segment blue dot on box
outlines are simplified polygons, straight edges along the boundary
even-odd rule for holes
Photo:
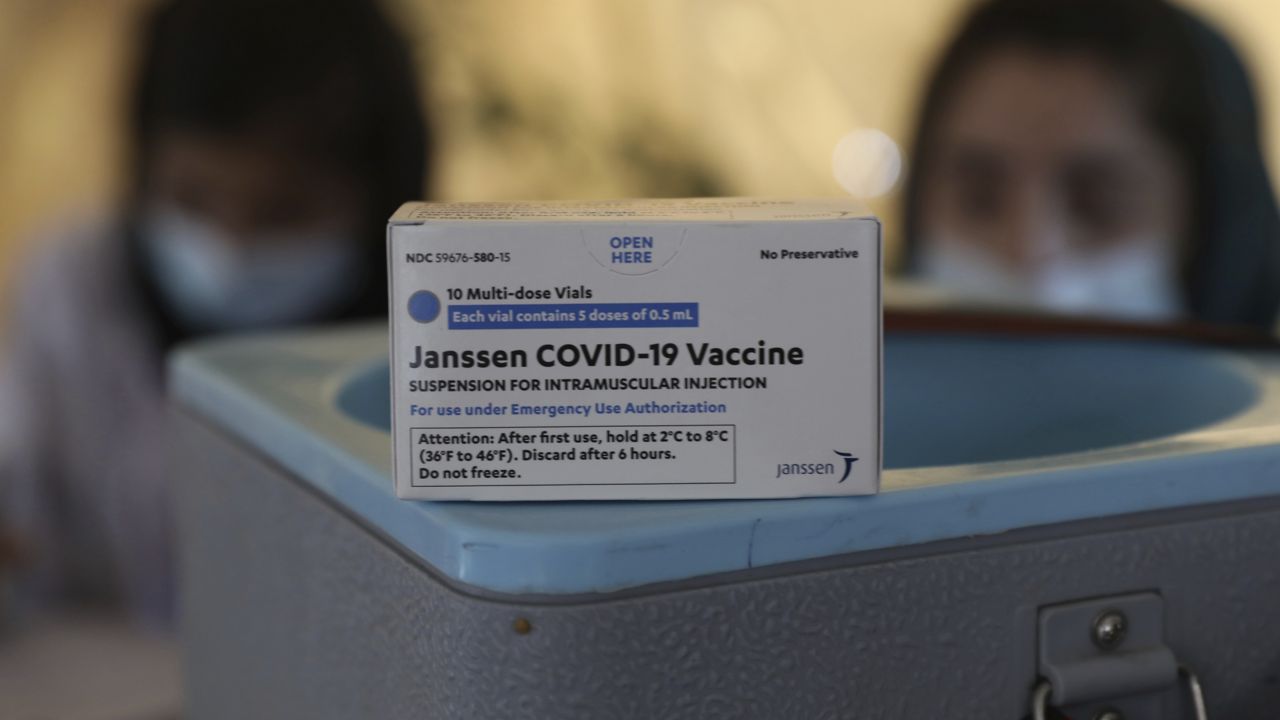
[[[437,296],[430,291],[421,290],[414,293],[409,299],[408,305],[409,315],[419,323],[428,323],[434,321],[440,313],[441,304]]]

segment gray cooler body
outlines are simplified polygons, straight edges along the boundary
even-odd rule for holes
[[[880,496],[721,502],[431,503],[396,500],[391,484],[385,330],[358,327],[314,333],[249,338],[195,346],[175,356],[171,378],[188,470],[178,478],[188,713],[191,718],[1028,718],[1038,677],[1049,677],[1073,719],[1114,709],[1130,720],[1194,717],[1182,664],[1199,675],[1212,717],[1280,718],[1280,364],[1270,356],[1158,343],[889,336],[885,352],[885,472]],[[1096,638],[1100,617],[1120,614],[1126,623],[1114,646]]]

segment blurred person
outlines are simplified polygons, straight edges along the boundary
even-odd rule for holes
[[[1280,300],[1280,218],[1259,145],[1258,114],[1246,69],[1226,41],[1204,23],[1163,0],[989,0],[975,6],[939,60],[927,87],[916,133],[914,162],[905,192],[906,270],[910,274],[964,297],[1034,309],[1156,322],[1197,322],[1272,330]]]
[[[183,468],[180,456],[170,459],[162,358],[175,343],[199,336],[386,315],[384,222],[401,202],[420,197],[430,148],[410,49],[371,0],[175,0],[160,3],[145,19],[130,108],[131,178],[119,215],[56,238],[41,251],[20,285],[0,390],[0,527],[18,536],[27,562],[22,585],[29,602],[70,600],[109,603],[161,628],[171,619],[173,596],[169,483]]]

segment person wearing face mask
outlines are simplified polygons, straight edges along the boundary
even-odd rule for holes
[[[965,299],[1029,309],[1146,322],[1191,322],[1272,332],[1280,299],[1280,216],[1261,154],[1256,107],[1246,70],[1227,42],[1204,22],[1163,0],[989,0],[976,6],[939,60],[927,89],[917,128],[914,160],[905,193],[906,273]]]
[[[166,0],[146,16],[130,106],[131,181],[119,215],[49,242],[19,284],[0,384],[0,528],[18,539],[24,560],[20,585],[27,602],[92,601],[120,606],[140,620],[164,627],[173,615],[173,580],[168,503],[170,476],[182,471],[182,457],[172,457],[164,399],[163,357],[178,342],[222,333],[261,331],[290,325],[386,316],[385,221],[400,203],[422,196],[430,144],[410,49],[371,0]]]

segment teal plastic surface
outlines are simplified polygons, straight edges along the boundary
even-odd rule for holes
[[[889,335],[885,351],[885,471],[879,496],[747,501],[499,503],[436,503],[397,500],[392,489],[385,328],[378,326],[223,340],[182,349],[171,361],[171,388],[175,401],[316,488],[440,572],[459,582],[501,593],[558,595],[601,592],[780,563],[1105,516],[1280,494],[1280,366],[1273,357],[1164,343],[1063,339],[1023,340]]]

